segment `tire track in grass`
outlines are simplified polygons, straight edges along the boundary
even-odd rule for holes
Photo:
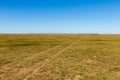
[[[64,43],[62,44],[61,44],[51,48],[49,48],[45,50],[35,54],[34,56],[34,54],[29,56],[22,59],[23,61],[16,62],[14,63],[10,63],[2,66],[1,68],[3,69],[7,67],[8,69],[9,66],[13,66],[13,64],[17,64],[17,65],[21,63],[28,61],[26,60],[31,60],[38,56],[42,54],[50,51],[51,50],[53,50],[63,45],[64,44],[66,44]]]
[[[56,50],[55,49],[65,45],[66,44],[68,44],[72,41],[65,43],[63,43],[54,47],[50,48],[45,51],[39,52],[41,53],[36,53],[35,55],[29,56],[28,57],[23,59],[24,61],[19,62],[15,63],[18,64],[13,66],[13,63],[9,64],[9,66],[7,65],[4,66],[14,70],[14,67],[17,66],[18,66],[25,62],[31,61],[36,58],[36,57],[41,55],[42,54],[47,53],[52,50]],[[2,76],[2,78],[8,77],[4,75],[7,73],[2,74],[5,76],[0,75]],[[3,67],[2,71],[4,69]],[[12,67],[9,67],[10,66]],[[17,74],[16,73],[16,75],[17,75]]]
[[[6,64],[0,67],[0,68],[5,69],[3,68],[8,68],[9,66],[13,66],[14,64],[18,64],[17,65],[28,60],[33,59],[37,56],[39,56],[41,54],[51,50],[56,48],[60,46],[59,44],[58,46],[57,46],[50,48],[49,48],[45,50],[40,52],[41,53],[36,53],[34,56],[34,54],[24,58],[22,58],[22,60],[15,62]]]
[[[73,42],[69,45],[60,51],[59,51],[54,55],[53,56],[48,58],[49,59],[46,59],[44,63],[41,65],[41,63],[39,63],[37,64],[35,69],[31,72],[32,73],[28,75],[22,80],[28,80],[28,78],[29,78],[36,73],[37,73],[38,70],[42,68],[47,64],[56,58],[62,53],[68,49],[73,45],[77,43],[75,41]]]
[[[35,55],[31,56],[27,58],[23,61],[18,63],[17,65],[22,64],[20,63],[31,61],[42,54],[48,53],[49,51],[54,50],[66,44],[69,44],[71,42],[66,42],[68,43],[64,43],[54,47],[50,48],[45,51],[38,53]]]
[[[53,48],[57,47],[56,45],[55,47],[49,48],[45,50],[40,52],[40,53],[37,53],[34,55],[35,54],[31,55],[27,56],[28,57],[23,57],[22,60],[11,62],[13,63],[4,64],[6,65],[1,66],[2,69],[3,67],[3,69],[7,67],[8,68],[10,66],[14,66],[12,65],[17,64],[23,61],[28,60],[31,58],[29,57],[34,57],[40,54],[41,53],[45,52],[46,51]]]

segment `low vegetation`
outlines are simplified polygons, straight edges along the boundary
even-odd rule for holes
[[[9,35],[7,34],[1,34],[0,37],[0,80],[120,80],[120,35],[93,35],[95,34],[89,35],[90,34],[86,35],[61,34],[31,34],[27,35],[21,34],[22,35],[14,34]]]

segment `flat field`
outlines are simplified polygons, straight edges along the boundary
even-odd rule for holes
[[[22,34],[20,35],[16,34],[16,35],[1,34],[0,37],[0,80],[120,80],[120,35],[76,35],[68,34],[70,35],[60,34],[32,34],[26,35]]]

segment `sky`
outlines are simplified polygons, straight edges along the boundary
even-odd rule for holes
[[[0,0],[0,33],[93,33],[112,34],[120,34],[120,0]]]

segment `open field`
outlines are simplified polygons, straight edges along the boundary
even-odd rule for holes
[[[13,35],[1,34],[0,37],[0,80],[120,80],[120,35],[72,35],[67,35],[63,34],[59,35],[56,34],[52,35],[43,34],[37,35],[39,34],[33,35],[34,34],[28,35]]]

